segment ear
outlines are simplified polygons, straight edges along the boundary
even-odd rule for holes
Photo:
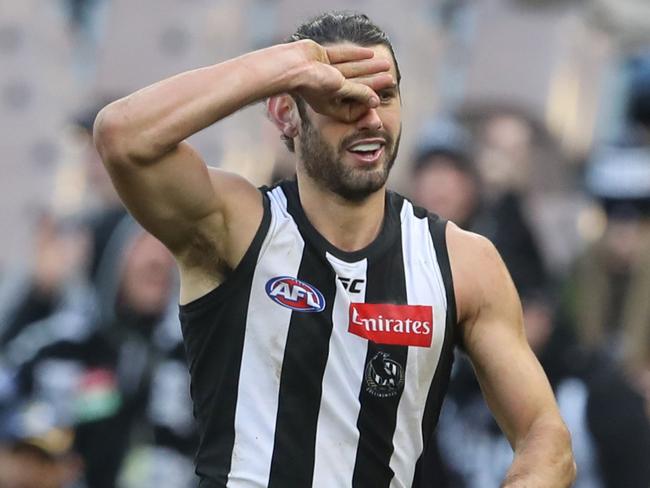
[[[287,94],[283,94],[270,97],[267,101],[267,116],[281,132],[286,138],[295,138],[298,134],[300,123],[300,119],[297,107],[293,98]]]

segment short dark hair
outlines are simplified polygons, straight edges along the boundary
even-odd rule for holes
[[[349,42],[365,47],[379,45],[385,45],[390,52],[395,65],[398,87],[401,80],[401,75],[392,44],[387,34],[375,24],[364,14],[348,11],[334,11],[321,14],[298,26],[297,30],[285,42],[293,42],[308,39],[322,45]],[[306,113],[303,99],[294,96],[301,117],[305,117]],[[293,138],[282,136],[283,140],[292,153],[295,149]]]

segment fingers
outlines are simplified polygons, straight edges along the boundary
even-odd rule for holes
[[[382,74],[350,80],[346,80],[343,86],[335,95],[334,102],[329,104],[327,111],[330,116],[346,122],[351,122],[356,120],[363,115],[370,109],[377,108],[380,103],[380,98],[378,94],[384,90],[396,87],[396,83],[392,76],[386,72]]]
[[[345,78],[358,78],[371,75],[389,71],[391,66],[389,61],[386,59],[375,58],[358,61],[351,61],[335,64],[334,67],[340,71]]]
[[[368,112],[368,107],[360,104],[349,104],[345,107],[341,107],[344,112],[343,116],[345,122],[353,122],[357,120],[363,116]]]
[[[325,114],[331,117],[347,123],[353,122],[359,118],[368,111],[368,107],[366,105],[356,102],[350,103],[330,104],[327,108]]]
[[[393,88],[397,85],[392,75],[387,73],[382,73],[376,75],[364,77],[356,78],[348,80],[353,83],[363,84],[371,89],[376,92],[389,88]]]
[[[347,80],[336,94],[336,99],[342,103],[359,103],[367,107],[374,108],[379,105],[379,98],[376,92],[366,84],[357,82],[347,81]]]
[[[389,88],[395,87],[395,82],[392,75],[386,73],[369,77],[346,80],[341,88],[335,95],[336,105],[341,106],[347,106],[347,110],[342,111],[346,114],[345,119],[354,120],[354,115],[356,112],[363,113],[369,108],[375,108],[379,106],[380,102],[379,96],[376,92]],[[336,112],[342,112],[336,108]]]
[[[372,58],[374,55],[374,51],[370,48],[347,44],[339,44],[331,46],[323,46],[327,54],[330,64],[335,64]]]
[[[367,107],[374,108],[378,106],[380,102],[378,92],[385,89],[395,87],[395,82],[391,74],[382,74],[369,77],[356,78],[351,80],[346,80],[343,85],[337,92],[335,98],[343,103],[349,103],[354,102],[362,104]]]

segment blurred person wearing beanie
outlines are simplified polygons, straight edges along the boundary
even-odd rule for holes
[[[624,357],[630,369],[650,368],[650,240],[650,147],[626,144],[608,145],[597,151],[588,166],[586,174],[586,187],[604,211],[605,225],[602,236],[588,246],[582,255],[578,257],[568,281],[566,297],[567,312],[573,321],[579,340],[588,350],[604,353],[620,363]]]
[[[19,396],[44,398],[56,405],[76,428],[75,447],[83,458],[88,484],[94,488],[113,488],[119,476],[132,481],[134,469],[138,474],[129,486],[144,486],[161,473],[168,473],[156,486],[178,487],[189,486],[194,482],[189,469],[196,442],[189,393],[189,383],[177,319],[169,310],[171,295],[175,289],[173,261],[165,247],[127,216],[118,224],[108,240],[98,266],[95,313],[84,318],[90,324],[39,348],[34,347],[45,333],[70,327],[67,317],[56,315],[26,327],[22,335],[15,340],[8,356],[19,371],[17,385]]]

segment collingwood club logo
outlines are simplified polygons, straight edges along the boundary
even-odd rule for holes
[[[389,353],[380,351],[369,361],[365,373],[366,389],[369,394],[377,397],[384,398],[396,396],[402,390],[404,383],[404,372],[403,368],[400,364],[389,357]]]

